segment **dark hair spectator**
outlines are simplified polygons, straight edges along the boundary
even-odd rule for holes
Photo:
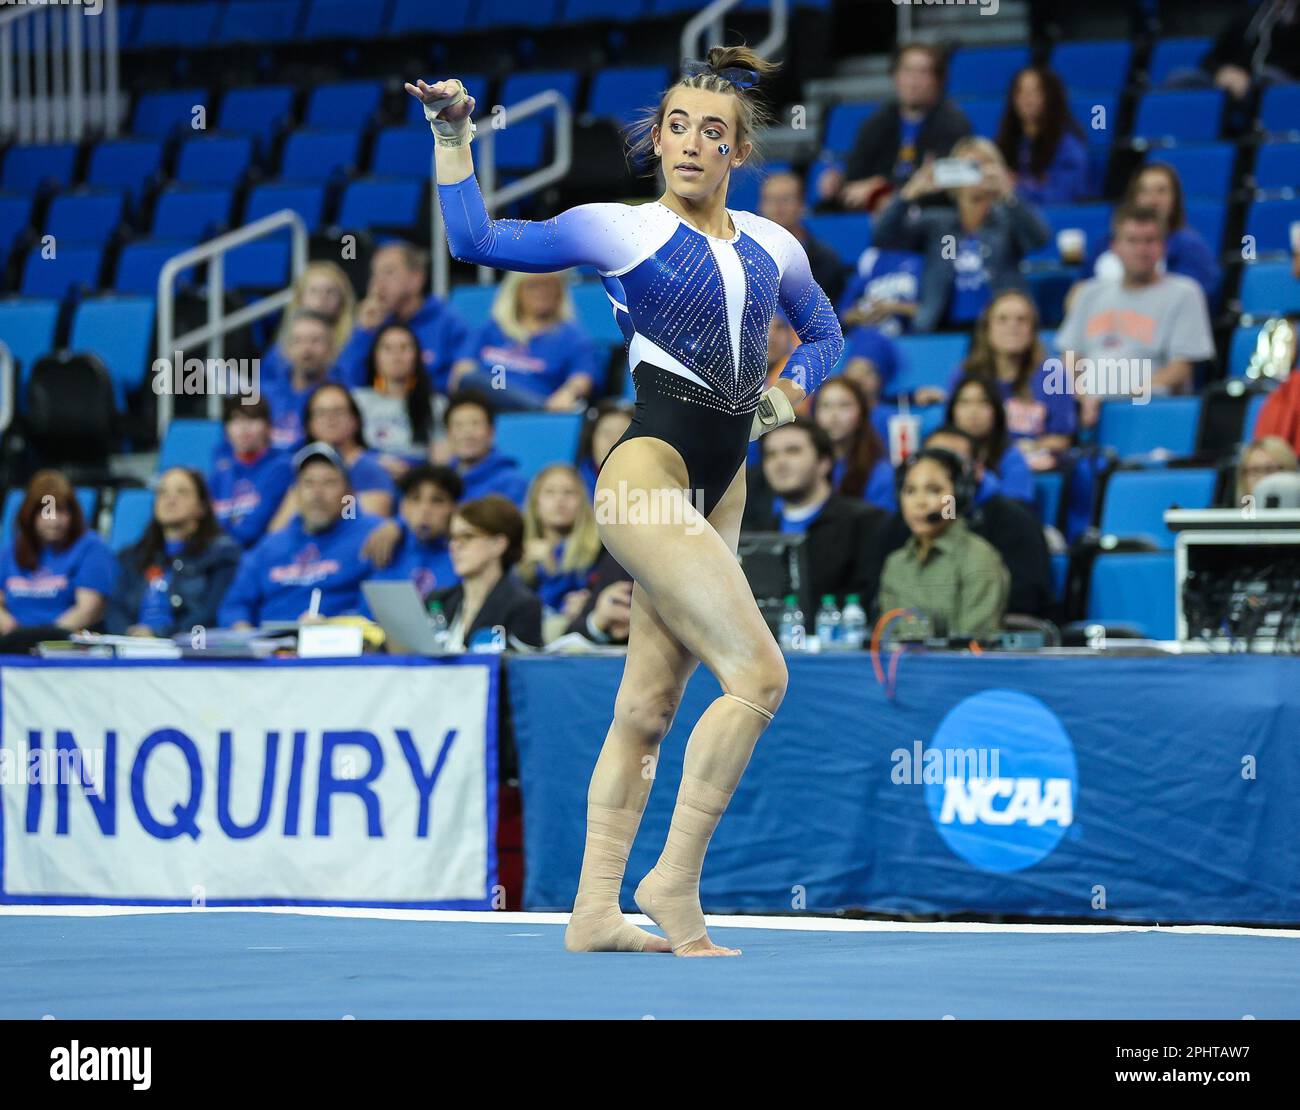
[[[474,500],[490,493],[499,493],[521,507],[527,492],[527,481],[516,460],[498,451],[495,445],[495,421],[490,402],[479,391],[463,390],[452,395],[444,415],[444,422],[447,432],[446,441],[451,454],[449,463],[461,477],[465,487],[465,500]]]
[[[586,411],[579,436],[576,466],[584,481],[589,495],[594,496],[598,469],[605,457],[630,424],[634,413],[634,405],[629,401],[617,398],[603,398]]]
[[[997,476],[1003,494],[1031,503],[1035,500],[1032,474],[1024,455],[1012,442],[1007,430],[1006,414],[998,384],[986,377],[967,374],[956,382],[945,412],[945,422],[967,433],[978,443],[977,458]]]
[[[381,454],[381,462],[391,457],[394,464],[386,467],[396,476],[411,462],[425,457],[433,439],[436,425],[436,404],[422,363],[418,337],[407,324],[391,323],[379,328],[367,358],[366,385],[350,391],[363,417],[362,438]]]
[[[871,419],[871,405],[862,386],[851,378],[842,375],[826,380],[814,395],[813,420],[828,432],[836,459],[829,479],[836,492],[887,509],[895,508],[893,470],[885,446]]]
[[[255,401],[245,397],[229,396],[222,403],[224,442],[215,454],[209,478],[209,490],[217,523],[243,548],[250,548],[262,537],[293,483],[293,471],[288,453],[272,447],[271,410],[264,395]]]
[[[1064,86],[1059,76],[1046,66],[1030,65],[1020,70],[1014,77],[1009,88],[996,142],[1008,167],[1014,167],[1017,191],[1022,200],[1039,205],[1073,203],[1088,194],[1088,154],[1082,129],[1070,113]]]

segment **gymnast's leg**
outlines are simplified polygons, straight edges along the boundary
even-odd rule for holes
[[[667,941],[626,921],[619,908],[619,893],[629,855],[653,782],[661,740],[670,728],[686,682],[698,661],[674,638],[649,604],[642,587],[633,584],[628,651],[612,722],[589,785],[586,846],[574,909],[564,937],[569,951],[670,951]]]
[[[709,940],[699,901],[699,879],[707,846],[759,739],[785,694],[787,675],[784,658],[762,617],[734,553],[745,496],[743,467],[707,521],[696,518],[693,528],[671,523],[616,523],[601,528],[607,547],[644,589],[657,614],[685,648],[705,663],[725,691],[700,716],[685,751],[682,781],[667,841],[657,864],[636,889],[637,905],[664,929],[676,955],[731,955],[738,950],[717,947]],[[654,439],[624,442],[606,461],[601,479],[651,487],[641,476],[654,469],[643,459],[634,459],[629,449],[638,444],[677,453]]]

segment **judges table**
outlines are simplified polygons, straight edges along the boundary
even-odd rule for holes
[[[871,911],[918,914],[974,913],[1155,921],[1300,922],[1300,660],[1285,657],[975,656],[907,653],[899,658],[892,688],[881,685],[866,655],[791,656],[789,690],[710,846],[701,898],[710,912]],[[608,726],[624,663],[621,656],[467,656],[438,659],[210,661],[10,660],[0,666],[0,903],[307,904],[494,909],[503,905],[497,869],[497,723],[505,714],[518,751],[524,820],[526,907],[568,910],[581,868],[587,783]],[[664,842],[689,731],[720,688],[705,668],[698,668],[663,749],[650,802],[628,869],[624,905]]]

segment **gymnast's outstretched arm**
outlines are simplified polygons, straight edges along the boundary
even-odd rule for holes
[[[429,85],[422,80],[405,88],[423,102],[435,136],[437,186],[451,255],[461,261],[520,272],[552,272],[578,265],[591,265],[602,271],[616,270],[628,262],[632,236],[628,235],[628,206],[605,203],[580,205],[544,222],[489,218],[475,174],[469,145],[473,126],[470,121],[475,102],[455,79]]]

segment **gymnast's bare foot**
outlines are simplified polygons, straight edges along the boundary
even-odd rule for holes
[[[565,948],[572,952],[649,952],[666,953],[672,950],[667,940],[627,922],[616,905],[602,909],[580,910],[575,908],[565,932]]]
[[[708,938],[698,898],[698,888],[686,892],[674,890],[656,866],[644,877],[634,893],[634,899],[638,907],[668,935],[673,951],[676,956],[740,956],[741,950],[715,945]],[[673,942],[673,936],[691,938]]]

